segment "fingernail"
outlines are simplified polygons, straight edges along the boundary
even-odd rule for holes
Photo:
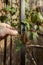
[[[15,30],[15,34],[17,35],[18,33],[19,32]]]

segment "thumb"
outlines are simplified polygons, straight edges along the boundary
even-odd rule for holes
[[[17,30],[7,29],[8,32],[6,33],[9,35],[15,36],[18,35],[18,31]]]

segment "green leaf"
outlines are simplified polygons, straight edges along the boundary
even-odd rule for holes
[[[12,23],[12,26],[15,27],[19,24],[17,23]]]
[[[43,27],[39,26],[39,31],[43,33]]]
[[[25,14],[28,15],[29,15],[29,12],[27,7],[25,7]]]
[[[7,5],[7,8],[6,6],[4,10],[7,12],[10,12],[11,15],[14,15],[15,14],[17,10],[16,9],[12,7],[12,9],[10,5]]]
[[[11,6],[9,5],[8,4],[6,8],[5,6],[5,11],[6,11],[10,12],[11,10]]]
[[[12,20],[11,19],[10,15],[9,17],[8,15],[8,21]]]
[[[38,24],[37,26],[36,24],[34,27],[35,30],[38,30],[39,28]]]
[[[12,16],[13,15],[15,14],[17,10],[14,8],[12,8],[10,12]]]
[[[22,23],[26,25],[27,23],[26,19],[24,19],[23,18]]]
[[[18,51],[22,48],[21,47],[22,42],[20,38],[16,38],[14,41],[14,42],[16,45],[16,51]]]
[[[38,40],[38,36],[37,32],[33,32],[33,40],[36,44]]]
[[[28,30],[30,30],[31,27],[29,23],[27,23],[26,28]]]
[[[27,33],[27,38],[31,40],[33,40],[33,33],[29,31]]]
[[[36,23],[37,21],[37,13],[32,13],[31,15],[31,19],[33,23]]]
[[[29,39],[32,40],[33,38],[33,33],[31,31],[30,34]]]

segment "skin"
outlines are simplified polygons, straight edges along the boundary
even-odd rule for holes
[[[14,36],[18,35],[18,31],[13,27],[12,27],[9,25],[4,23],[0,23],[0,39],[3,39],[9,35]]]

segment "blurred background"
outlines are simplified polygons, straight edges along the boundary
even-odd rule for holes
[[[21,29],[21,25],[20,22],[22,22],[23,25],[25,25],[25,33],[24,31],[23,35],[19,35],[16,37],[12,36],[8,36],[7,39],[2,39],[4,40],[0,41],[0,65],[21,65],[21,44],[23,44],[24,43],[26,47],[25,52],[25,65],[43,65],[43,0],[23,0],[25,1],[24,5],[25,3],[25,9],[24,7],[25,11],[25,16],[23,20],[21,21],[21,0],[0,0],[0,22],[6,23],[14,27],[18,30],[19,34],[21,32],[20,27]],[[22,37],[22,41],[21,39]]]

